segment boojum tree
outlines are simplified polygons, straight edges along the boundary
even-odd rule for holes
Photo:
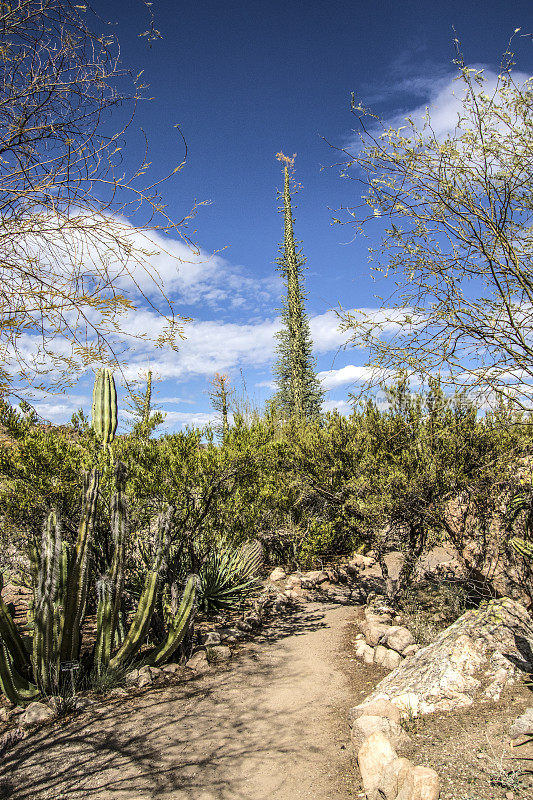
[[[284,216],[284,241],[280,247],[281,255],[277,260],[278,269],[284,280],[288,292],[283,299],[281,314],[283,327],[276,335],[278,340],[277,359],[274,369],[277,380],[278,391],[273,399],[273,403],[283,418],[309,419],[320,416],[323,391],[315,372],[315,363],[312,353],[312,344],[309,323],[304,304],[305,296],[303,274],[302,270],[306,260],[296,245],[294,237],[290,187],[290,180],[294,167],[294,156],[290,158],[279,152],[275,157],[284,164],[284,178],[283,205],[280,211]]]

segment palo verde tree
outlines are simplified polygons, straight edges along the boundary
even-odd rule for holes
[[[157,290],[147,303],[167,320],[154,344],[176,346],[176,337],[181,337],[183,319],[176,314],[149,259],[161,247],[154,243],[153,230],[176,234],[191,244],[181,231],[182,222],[174,223],[166,214],[160,193],[162,179],[146,178],[150,165],[147,159],[129,174],[121,164],[125,136],[145,87],[134,79],[128,91],[128,74],[120,68],[118,44],[115,37],[95,31],[99,24],[85,5],[63,0],[14,0],[0,5],[0,394],[21,387],[61,388],[73,382],[78,372],[91,363],[118,363],[114,338],[121,333],[120,315],[136,310],[126,286],[142,294],[139,271],[150,277]],[[129,108],[125,125],[113,116]],[[135,212],[135,226],[128,222],[129,212]]]
[[[284,217],[284,241],[280,247],[281,255],[277,261],[279,271],[283,278],[287,289],[287,295],[283,299],[281,314],[283,328],[278,332],[277,361],[274,368],[277,379],[278,391],[273,400],[273,404],[283,418],[309,419],[320,416],[323,393],[314,369],[315,364],[312,353],[312,343],[309,324],[304,305],[305,292],[302,272],[305,260],[294,239],[290,189],[290,171],[294,166],[294,159],[278,153],[276,158],[284,163],[284,179],[283,206],[280,210]]]
[[[358,117],[360,143],[344,165],[343,176],[359,181],[364,186],[360,205],[348,209],[351,218],[341,223],[355,224],[358,232],[386,223],[380,246],[370,249],[373,271],[393,278],[397,288],[377,314],[341,312],[342,326],[355,346],[368,346],[374,373],[408,371],[410,375],[440,374],[443,385],[469,389],[473,395],[492,404],[497,397],[512,398],[521,408],[527,408],[533,374],[533,81],[513,71],[514,62],[509,43],[495,81],[482,70],[467,67],[456,40],[458,74],[455,93],[459,109],[454,128],[445,133],[428,110],[422,120],[406,118],[403,127],[389,127],[352,99],[352,113]]]

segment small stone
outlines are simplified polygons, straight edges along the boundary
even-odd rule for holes
[[[507,791],[505,795],[506,800],[514,800],[515,794],[514,796],[514,792],[510,791]]]
[[[512,739],[527,735],[533,735],[533,707],[528,707],[522,715],[515,719],[510,728],[510,735]]]
[[[204,671],[210,668],[207,659],[206,649],[202,649],[195,652],[187,662],[186,666],[198,672]]]
[[[152,678],[150,674],[151,673],[145,672],[141,674],[140,673],[137,684],[139,688],[143,688],[144,687],[152,684]]]
[[[121,698],[128,697],[128,691],[121,687],[117,687],[110,692],[108,696],[110,698]]]
[[[379,732],[385,735],[395,749],[398,750],[408,745],[411,741],[411,739],[404,729],[397,723],[385,717],[370,715],[363,715],[355,719],[351,731],[351,739],[357,749],[372,733]]]
[[[244,620],[245,624],[248,624],[252,626],[252,628],[260,627],[261,623],[261,618],[259,614],[255,612],[249,612],[245,615]]]
[[[216,646],[209,646],[206,650],[207,660],[209,664],[218,663],[226,661],[231,658],[231,650],[228,646],[222,645],[218,645]]]
[[[270,582],[271,581],[278,581],[282,580],[286,578],[286,573],[284,569],[280,567],[276,567],[272,572],[269,577]]]
[[[387,718],[399,725],[402,717],[399,709],[389,701],[385,699],[380,699],[367,704],[361,704],[350,709],[348,713],[348,722],[351,728],[354,721],[361,716],[365,715],[376,716]]]
[[[387,632],[389,626],[384,624],[375,622],[371,620],[372,621],[367,621],[363,628],[363,632],[365,636],[367,643],[373,646],[378,645],[381,639]]]
[[[125,677],[125,681],[128,685],[137,683],[139,679],[139,671],[138,669],[134,669],[127,673]]]
[[[221,644],[222,639],[220,634],[216,631],[207,631],[202,637],[202,643],[206,646],[217,645]]]
[[[182,665],[175,663],[170,663],[161,667],[162,671],[167,674],[171,674],[174,675],[183,673],[184,668]]]
[[[237,620],[236,624],[235,625],[239,630],[243,632],[248,633],[252,632],[253,628],[252,624],[248,621],[247,621],[243,620]]]
[[[385,645],[389,648],[403,654],[406,648],[416,643],[413,635],[407,628],[400,626],[391,626],[382,636],[379,643]]]
[[[420,645],[415,643],[410,645],[406,647],[402,654],[405,658],[407,658],[413,655],[421,649]]]
[[[19,725],[24,726],[44,723],[55,717],[55,711],[42,702],[31,702],[26,708],[19,721]]]
[[[0,709],[0,723],[7,723],[9,719],[9,714],[7,708],[3,707],[1,708]]]
[[[402,662],[402,656],[397,652],[381,645],[379,645],[375,648],[374,655],[374,663],[385,668],[393,670]]]

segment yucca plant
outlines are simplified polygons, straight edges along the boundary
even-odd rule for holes
[[[229,608],[237,604],[246,598],[257,594],[260,589],[260,584],[256,576],[263,562],[263,549],[259,541],[255,540],[244,544],[239,548],[224,546],[213,550],[200,569],[198,590],[199,596],[199,604],[203,610],[220,610]]]

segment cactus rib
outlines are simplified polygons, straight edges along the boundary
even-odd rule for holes
[[[200,578],[196,575],[189,575],[183,594],[180,605],[172,623],[167,639],[150,657],[149,662],[151,665],[156,666],[166,662],[175,652],[183,640],[193,621],[197,607],[197,591]]]

